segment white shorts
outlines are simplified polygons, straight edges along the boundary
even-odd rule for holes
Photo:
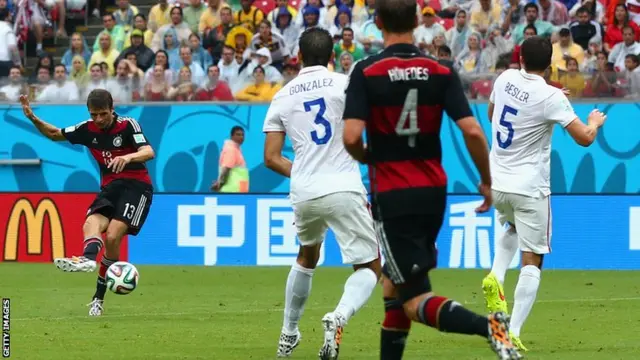
[[[499,214],[499,221],[503,225],[507,222],[515,226],[519,241],[519,246],[521,251],[531,252],[539,255],[546,254],[551,252],[552,218],[551,213],[549,196],[538,198],[492,190],[493,195],[494,205]]]
[[[347,264],[364,264],[379,258],[379,248],[373,225],[373,220],[369,208],[368,200],[364,194],[352,192],[341,192],[331,194],[318,198],[298,203],[293,205],[297,235],[302,246],[309,246],[323,243],[328,228],[332,229],[335,234],[341,251],[343,262]]]

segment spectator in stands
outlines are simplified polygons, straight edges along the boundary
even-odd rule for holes
[[[515,45],[520,45],[524,40],[524,29],[529,25],[533,25],[536,27],[537,35],[545,37],[549,37],[553,34],[554,30],[554,26],[549,22],[539,19],[539,9],[535,3],[529,3],[524,7],[525,15],[525,21],[519,24],[513,29],[512,33],[512,37]]]
[[[493,73],[486,75],[485,74],[486,78],[474,81],[470,86],[469,97],[473,99],[484,100],[488,100],[491,94],[495,80],[499,75],[509,67],[509,61],[506,59],[502,59],[496,63],[495,68],[495,73]]]
[[[274,27],[272,28],[272,32],[277,34],[283,38],[284,42],[287,46],[288,51],[290,56],[295,57],[298,55],[293,53],[292,53],[294,46],[296,40],[301,32],[297,25],[293,21],[294,16],[292,12],[287,8],[277,8],[273,11],[278,11],[278,15],[276,18],[276,22],[273,23]]]
[[[72,62],[74,57],[78,55],[84,59],[85,63],[89,62],[92,54],[85,39],[81,34],[76,32],[72,34],[71,39],[69,43],[69,48],[64,54],[60,62],[67,68],[67,72],[70,73],[72,72]]]
[[[518,23],[519,24],[524,18],[524,7],[526,3],[521,0],[508,0],[508,2],[502,7],[500,24],[501,24],[502,33],[506,34],[512,31]]]
[[[171,23],[171,19],[170,12],[173,7],[169,7],[167,0],[158,0],[158,4],[154,5],[150,10],[149,14],[148,25],[151,31],[154,33],[163,26]]]
[[[626,83],[627,91],[627,98],[637,98],[640,94],[640,61],[637,55],[630,54],[625,57],[625,65],[624,78]]]
[[[67,79],[66,67],[61,64],[54,67],[54,81],[47,85],[37,97],[36,101],[40,102],[59,103],[75,102],[79,100],[79,91],[75,83]]]
[[[164,39],[161,50],[165,50],[168,56],[169,64],[170,69],[177,73],[182,65],[180,59],[180,55],[179,51],[180,47],[176,31],[173,29],[168,29],[164,35]]]
[[[38,66],[36,69],[36,81],[32,82],[33,92],[34,99],[37,99],[43,91],[49,84],[51,80],[51,71],[48,67]]]
[[[597,72],[597,54],[603,50],[602,41],[598,36],[592,38],[589,42],[589,46],[587,51],[585,52],[585,56],[580,68],[580,72],[591,74]]]
[[[354,34],[351,28],[347,28],[342,29],[341,40],[334,44],[334,50],[336,65],[336,69],[340,71],[340,62],[339,60],[342,54],[346,52],[351,54],[354,62],[363,59],[366,55],[362,46],[354,41]]]
[[[42,56],[38,58],[38,63],[35,68],[45,68],[47,69],[49,73],[49,77],[53,74],[54,70],[54,64],[52,56],[44,52]],[[29,84],[37,81],[40,76],[38,71],[34,72],[29,80]]]
[[[439,14],[440,17],[449,18],[457,18],[460,11],[464,11],[465,15],[471,12],[474,2],[473,0],[440,0],[442,10]]]
[[[271,23],[266,19],[260,22],[258,33],[253,36],[250,43],[250,48],[253,52],[263,48],[269,49],[270,57],[272,61],[271,65],[278,69],[282,68],[283,64],[287,61],[290,53],[284,38],[278,33],[273,33]]]
[[[566,62],[571,58],[575,59],[580,66],[584,60],[584,51],[582,47],[572,41],[570,29],[562,28],[559,32],[559,41],[552,45],[552,65],[555,65],[559,70],[566,71]]]
[[[131,33],[136,30],[140,30],[143,34],[144,42],[145,46],[150,48],[152,39],[154,34],[151,30],[147,28],[147,24],[146,17],[142,14],[137,14],[134,18],[134,27],[126,35],[124,46],[125,49],[131,46]]]
[[[466,48],[467,39],[472,32],[472,31],[467,22],[467,12],[464,10],[458,10],[455,16],[455,25],[446,32],[445,36],[447,44],[452,51],[452,54],[454,58],[462,52]]]
[[[375,15],[375,0],[365,0],[365,5],[361,12],[360,17],[361,20],[363,24],[367,21],[372,20],[374,19]]]
[[[97,36],[93,46],[93,53],[97,52],[101,49],[100,40],[103,34],[107,34],[110,35],[110,40],[113,46],[114,50],[119,51],[123,50],[125,39],[126,33],[124,29],[121,25],[116,24],[115,16],[112,14],[107,14],[103,16],[103,22],[104,28]]]
[[[335,71],[346,75],[350,75],[354,61],[354,59],[353,55],[349,52],[345,51],[339,56],[338,61],[335,68]]]
[[[129,61],[130,65],[131,74],[137,74],[138,78],[142,80],[143,79],[145,74],[137,65],[137,57],[135,53],[130,53],[124,58]]]
[[[559,77],[559,82],[562,84],[563,88],[569,90],[569,97],[576,97],[574,98],[582,97],[582,94],[585,88],[585,80],[583,75],[579,71],[579,66],[577,60],[573,58],[567,58],[566,63],[566,67],[567,71],[563,73]]]
[[[267,13],[266,19],[272,24],[277,27],[279,20],[280,15],[283,14],[288,13],[292,20],[297,14],[297,9],[289,5],[288,0],[276,0],[276,6],[268,15]]]
[[[341,23],[334,20],[340,15],[340,12],[349,12],[349,18],[348,23],[342,26],[348,26],[354,28],[359,28],[364,22],[368,18],[363,17],[364,13],[363,12],[364,8],[356,3],[352,0],[341,0],[332,6],[331,5],[327,11],[327,16],[326,20],[332,24]],[[340,27],[336,33],[336,34],[340,34]],[[342,8],[346,6],[346,9]]]
[[[110,70],[110,65],[105,62],[104,61],[99,63],[101,70],[102,77],[105,81],[111,77],[112,73]]]
[[[296,16],[294,22],[296,25],[302,29],[304,29],[315,26],[320,26],[324,28],[329,28],[331,24],[326,20],[327,16],[327,9],[322,6],[321,0],[309,0],[308,2]]]
[[[601,3],[597,0],[580,0],[582,1],[577,1],[575,5],[570,9],[569,14],[570,18],[575,18],[579,17],[578,11],[582,8],[586,8],[590,19],[601,24],[604,18],[604,8]]]
[[[233,101],[233,95],[227,83],[220,80],[220,70],[217,65],[210,65],[207,70],[207,80],[200,89],[197,90],[196,95],[196,101]]]
[[[186,7],[183,12],[184,16],[184,20],[188,25],[192,33],[197,34],[199,33],[198,29],[199,27],[201,16],[205,13],[206,9],[201,0],[190,0],[189,6]]]
[[[260,23],[265,17],[264,13],[259,9],[253,5],[254,0],[241,0],[241,8],[238,12],[234,13],[234,23],[238,25],[244,26],[248,29],[253,33],[257,30]]]
[[[272,86],[270,82],[265,81],[265,72],[262,66],[256,66],[253,70],[254,83],[249,85],[235,95],[236,100],[254,102],[266,102],[270,101],[279,88],[279,86]]]
[[[192,54],[193,62],[199,65],[202,69],[206,69],[213,64],[213,59],[210,53],[203,48],[201,42],[200,37],[196,33],[192,33],[189,39],[189,47],[191,48]]]
[[[479,0],[479,6],[475,6],[471,11],[470,20],[470,24],[473,30],[484,36],[492,25],[499,25],[501,20],[501,9],[499,3],[492,0]]]
[[[617,78],[612,64],[608,62],[606,53],[602,52],[597,54],[597,72],[594,74],[590,83],[585,90],[585,96],[602,97],[613,96],[616,91],[616,86]]]
[[[493,24],[488,30],[485,47],[482,51],[481,59],[481,63],[485,64],[487,71],[493,72],[499,58],[502,54],[509,53],[512,49],[512,43],[504,38],[498,24]]]
[[[169,57],[168,53],[164,50],[158,50],[155,54],[154,64],[152,68],[148,69],[145,73],[145,78],[144,83],[149,82],[155,72],[155,67],[160,66],[164,71],[164,77],[169,84],[173,83],[175,76],[173,72],[170,68],[169,61]]]
[[[236,62],[234,57],[235,53],[235,49],[229,46],[225,45],[222,52],[222,56],[218,63],[219,75],[219,79],[227,83],[231,89],[232,93],[235,93],[241,89],[242,84],[239,84],[238,77],[238,72],[240,65]]]
[[[223,29],[217,29],[222,22],[222,15],[221,13],[223,9],[228,9],[229,13],[231,13],[231,9],[226,3],[221,0],[208,0],[209,7],[203,13],[200,18],[198,27],[199,33],[203,34],[206,37],[211,29],[216,29],[219,34]],[[229,23],[233,23],[233,18],[231,18]]]
[[[135,16],[138,15],[139,11],[137,7],[130,5],[129,0],[117,0],[118,8],[113,14],[115,19],[116,23],[124,28],[125,32],[129,32],[134,25],[135,20]]]
[[[633,28],[636,35],[636,41],[639,41],[640,32],[637,24],[629,19],[629,12],[624,4],[618,4],[615,8],[614,16],[611,24],[607,25],[604,40],[604,47],[605,51],[610,52],[615,45],[623,41],[622,31],[625,26],[629,26]]]
[[[98,38],[99,46],[99,50],[94,52],[91,57],[89,62],[89,66],[95,64],[105,62],[108,68],[108,75],[114,74],[114,64],[120,53],[113,46],[112,38],[110,34],[106,32],[101,32]]]
[[[127,48],[119,55],[118,60],[126,58],[131,53],[135,54],[137,63],[137,67],[145,71],[149,69],[152,65],[154,60],[155,55],[153,51],[148,47],[144,43],[144,36],[141,30],[136,29],[131,32],[130,38],[131,46]]]
[[[457,56],[454,64],[456,69],[461,76],[467,77],[477,75],[487,71],[487,65],[482,62],[481,36],[477,33],[473,33],[468,37],[466,48]]]
[[[272,83],[276,83],[282,81],[282,76],[278,69],[272,65],[271,52],[266,48],[260,48],[256,53],[257,62],[256,66],[259,65],[262,69],[265,74],[265,81]],[[252,73],[254,71],[251,69]]]
[[[450,61],[451,61],[452,57],[452,53],[450,48],[446,45],[445,45],[438,47],[437,53],[437,57],[439,60]]]
[[[589,13],[588,9],[583,7],[577,11],[578,20],[571,23],[570,28],[571,34],[574,42],[581,46],[584,50],[588,50],[588,42],[592,37],[597,36],[602,39],[604,35],[604,32],[600,23],[590,19]]]
[[[379,52],[383,48],[384,44],[381,30],[377,26],[375,22],[375,14],[371,19],[365,21],[358,32],[358,36],[357,41],[361,43],[365,52],[366,56],[372,55]],[[371,2],[375,0],[367,0]]]
[[[172,30],[176,33],[179,44],[187,44],[191,31],[189,25],[183,21],[183,12],[181,7],[173,7],[170,12],[171,19],[171,23],[162,26],[156,31],[152,40],[152,46],[151,48],[155,51],[161,49],[162,41],[167,31]]]
[[[228,7],[223,7],[220,11],[220,20],[218,26],[211,28],[206,28],[202,38],[203,47],[209,51],[214,61],[218,61],[221,56],[222,50],[228,34],[234,26],[233,21],[232,10]]]
[[[141,79],[138,77],[137,68],[133,67],[129,61],[125,59],[121,59],[117,63],[116,74],[114,78],[108,80],[106,86],[107,90],[112,94],[113,99],[116,104],[126,104],[131,103],[134,98],[138,96]]]
[[[443,33],[436,33],[434,36],[432,43],[427,47],[428,53],[429,54],[434,57],[437,57],[438,50],[441,46],[445,46],[446,45],[446,41],[445,34]]]
[[[69,71],[69,79],[75,82],[79,90],[79,95],[86,86],[90,80],[90,76],[87,70],[87,64],[84,58],[80,55],[75,55],[72,59],[72,65]]]
[[[570,22],[570,18],[566,6],[561,2],[557,0],[538,0],[540,19],[548,22],[555,26],[561,26],[566,24]]]
[[[608,58],[609,62],[614,64],[615,71],[622,71],[625,67],[625,60],[627,55],[631,54],[636,55],[640,54],[640,43],[635,41],[635,33],[634,29],[630,26],[623,27],[623,41],[615,45],[611,51]]]
[[[165,69],[160,65],[155,65],[152,69],[148,69],[153,73],[149,77],[145,77],[144,99],[147,101],[166,101],[168,93],[171,87],[170,85],[170,81],[167,80],[165,76]]]
[[[254,35],[250,30],[243,26],[236,26],[230,30],[226,38],[225,44],[230,46],[234,48],[237,54],[242,54],[243,58],[246,59],[251,55],[251,51],[249,48],[249,43]]]
[[[516,44],[512,53],[510,68],[520,69],[520,51],[521,45]],[[533,24],[529,24],[524,30],[524,40],[528,39],[529,37],[537,35],[537,29]]]
[[[640,0],[626,0],[626,5],[629,12],[630,19],[635,23],[640,26]]]
[[[434,35],[437,33],[443,33],[446,31],[442,25],[436,22],[435,11],[434,9],[426,5],[422,10],[422,17],[423,19],[422,24],[417,27],[414,31],[414,41],[423,52],[427,48],[428,44],[432,43]]]
[[[179,77],[178,81],[174,87],[170,89],[167,95],[169,99],[181,102],[186,101],[191,101],[195,99],[195,93],[197,89],[197,85],[192,81],[193,77],[190,68],[185,66],[180,69]]]
[[[22,29],[26,28],[30,29],[33,33],[36,43],[36,52],[38,56],[42,56],[44,53],[43,47],[44,29],[47,24],[47,18],[35,0],[30,0],[28,1],[22,1],[18,3],[18,10],[16,16],[16,24],[18,27],[17,33],[19,34],[24,31],[23,41],[27,41],[27,31]],[[7,21],[6,16],[4,21]]]
[[[17,40],[12,26],[9,21],[10,17],[9,10],[5,8],[0,10],[0,39],[4,39],[0,44],[0,77],[5,77],[9,75],[12,67],[17,66],[21,66],[21,61],[17,45]]]
[[[28,95],[28,88],[26,83],[23,79],[20,66],[14,66],[9,69],[9,83],[5,85],[0,88],[0,100],[5,101],[13,102],[17,102],[21,94],[22,95]]]
[[[197,86],[203,84],[206,79],[206,75],[202,67],[198,64],[193,61],[193,57],[191,48],[187,45],[180,46],[180,58],[182,61],[180,68],[181,77],[183,72],[184,68],[188,68],[191,76],[190,80]]]
[[[345,5],[341,5],[338,10],[333,23],[330,28],[329,31],[334,38],[335,39],[339,39],[341,36],[343,28],[350,28],[353,32],[352,21],[352,16],[351,9]]]
[[[96,89],[106,89],[106,80],[104,79],[102,70],[100,64],[94,64],[89,67],[89,72],[90,80],[86,85],[81,93],[81,97],[80,97],[82,101],[86,101],[88,94],[92,91]]]

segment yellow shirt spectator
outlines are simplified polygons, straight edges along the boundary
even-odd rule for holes
[[[569,58],[573,58],[577,60],[579,66],[581,66],[584,60],[584,50],[580,45],[573,43],[569,29],[564,28],[559,31],[559,41],[552,45],[552,57],[551,64],[556,66],[559,70],[566,71],[566,60]]]
[[[219,0],[209,0],[209,6],[203,13],[200,18],[198,29],[199,33],[204,34],[206,29],[212,29],[220,25],[221,21],[221,17],[220,13],[223,8],[230,8],[228,4]]]
[[[247,12],[244,8],[235,13],[234,14],[234,24],[242,25],[249,29],[251,32],[255,32],[258,27],[260,22],[264,19],[264,13],[259,9],[252,5],[251,5]]]
[[[490,26],[495,25],[500,25],[501,19],[501,7],[495,3],[492,4],[491,0],[480,0],[480,5],[471,11],[470,22],[471,27],[476,31],[484,34],[488,30]]]
[[[120,53],[112,47],[111,36],[107,33],[102,33],[98,39],[99,43],[100,49],[92,54],[87,69],[90,70],[93,64],[98,64],[102,62],[106,63],[108,67],[109,74],[112,75],[115,73],[115,69],[114,64]]]
[[[151,47],[152,40],[154,33],[150,30],[148,29],[144,31],[144,43],[147,47]],[[130,47],[131,46],[131,42],[130,38],[131,34],[131,31],[127,33],[125,42],[123,48],[126,49]]]
[[[235,95],[236,100],[254,102],[267,102],[271,101],[276,92],[281,88],[280,84],[271,85],[271,83],[265,82],[265,71],[261,66],[257,66],[253,71],[253,75],[256,82],[244,88]]]
[[[148,23],[149,29],[153,32],[157,31],[161,26],[171,23],[170,14],[171,7],[165,2],[165,4],[160,3],[153,6],[150,10],[149,14]]]

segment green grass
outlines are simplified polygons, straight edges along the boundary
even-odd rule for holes
[[[281,326],[284,284],[289,268],[140,267],[141,281],[136,292],[125,296],[107,294],[105,314],[102,318],[89,318],[87,306],[95,286],[95,274],[60,273],[52,265],[0,263],[0,297],[11,297],[11,322],[12,359],[75,359],[101,357],[116,359],[207,359],[224,360],[273,359]],[[522,338],[531,351],[526,356],[530,359],[637,359],[640,353],[637,330],[640,325],[640,272],[588,272],[544,271],[536,305],[523,331]],[[339,299],[349,269],[321,268],[314,274],[313,291],[301,324],[303,340],[291,359],[314,359],[322,341],[320,318],[333,308]],[[477,337],[438,333],[421,325],[414,324],[404,359],[494,359],[485,342]],[[352,319],[345,331],[340,360],[378,359],[379,325],[383,314],[379,288],[371,302]],[[456,270],[438,270],[432,273],[432,282],[439,293],[449,296],[477,311],[484,311],[479,287],[484,271]],[[510,272],[506,284],[507,300],[511,299],[517,276],[517,272]]]

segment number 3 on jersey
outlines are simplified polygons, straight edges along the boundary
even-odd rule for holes
[[[512,143],[514,135],[514,130],[512,122],[506,120],[506,115],[511,114],[517,116],[518,112],[519,111],[509,106],[505,105],[503,109],[500,117],[499,124],[507,129],[507,135],[506,140],[503,141],[500,130],[496,132],[496,139],[499,147],[503,149],[507,149]]]
[[[416,137],[420,131],[417,124],[417,115],[418,89],[410,89],[407,94],[404,103],[400,117],[398,120],[395,130],[397,135],[402,136],[409,136],[408,145],[412,148],[416,146]]]
[[[332,135],[332,131],[330,122],[324,118],[324,114],[326,110],[326,104],[324,98],[319,98],[314,100],[305,102],[303,103],[305,112],[310,112],[313,107],[318,106],[318,111],[315,118],[314,123],[320,125],[324,127],[324,135],[320,139],[318,136],[318,131],[314,130],[311,133],[311,137],[312,141],[318,145],[323,145],[329,142]]]

